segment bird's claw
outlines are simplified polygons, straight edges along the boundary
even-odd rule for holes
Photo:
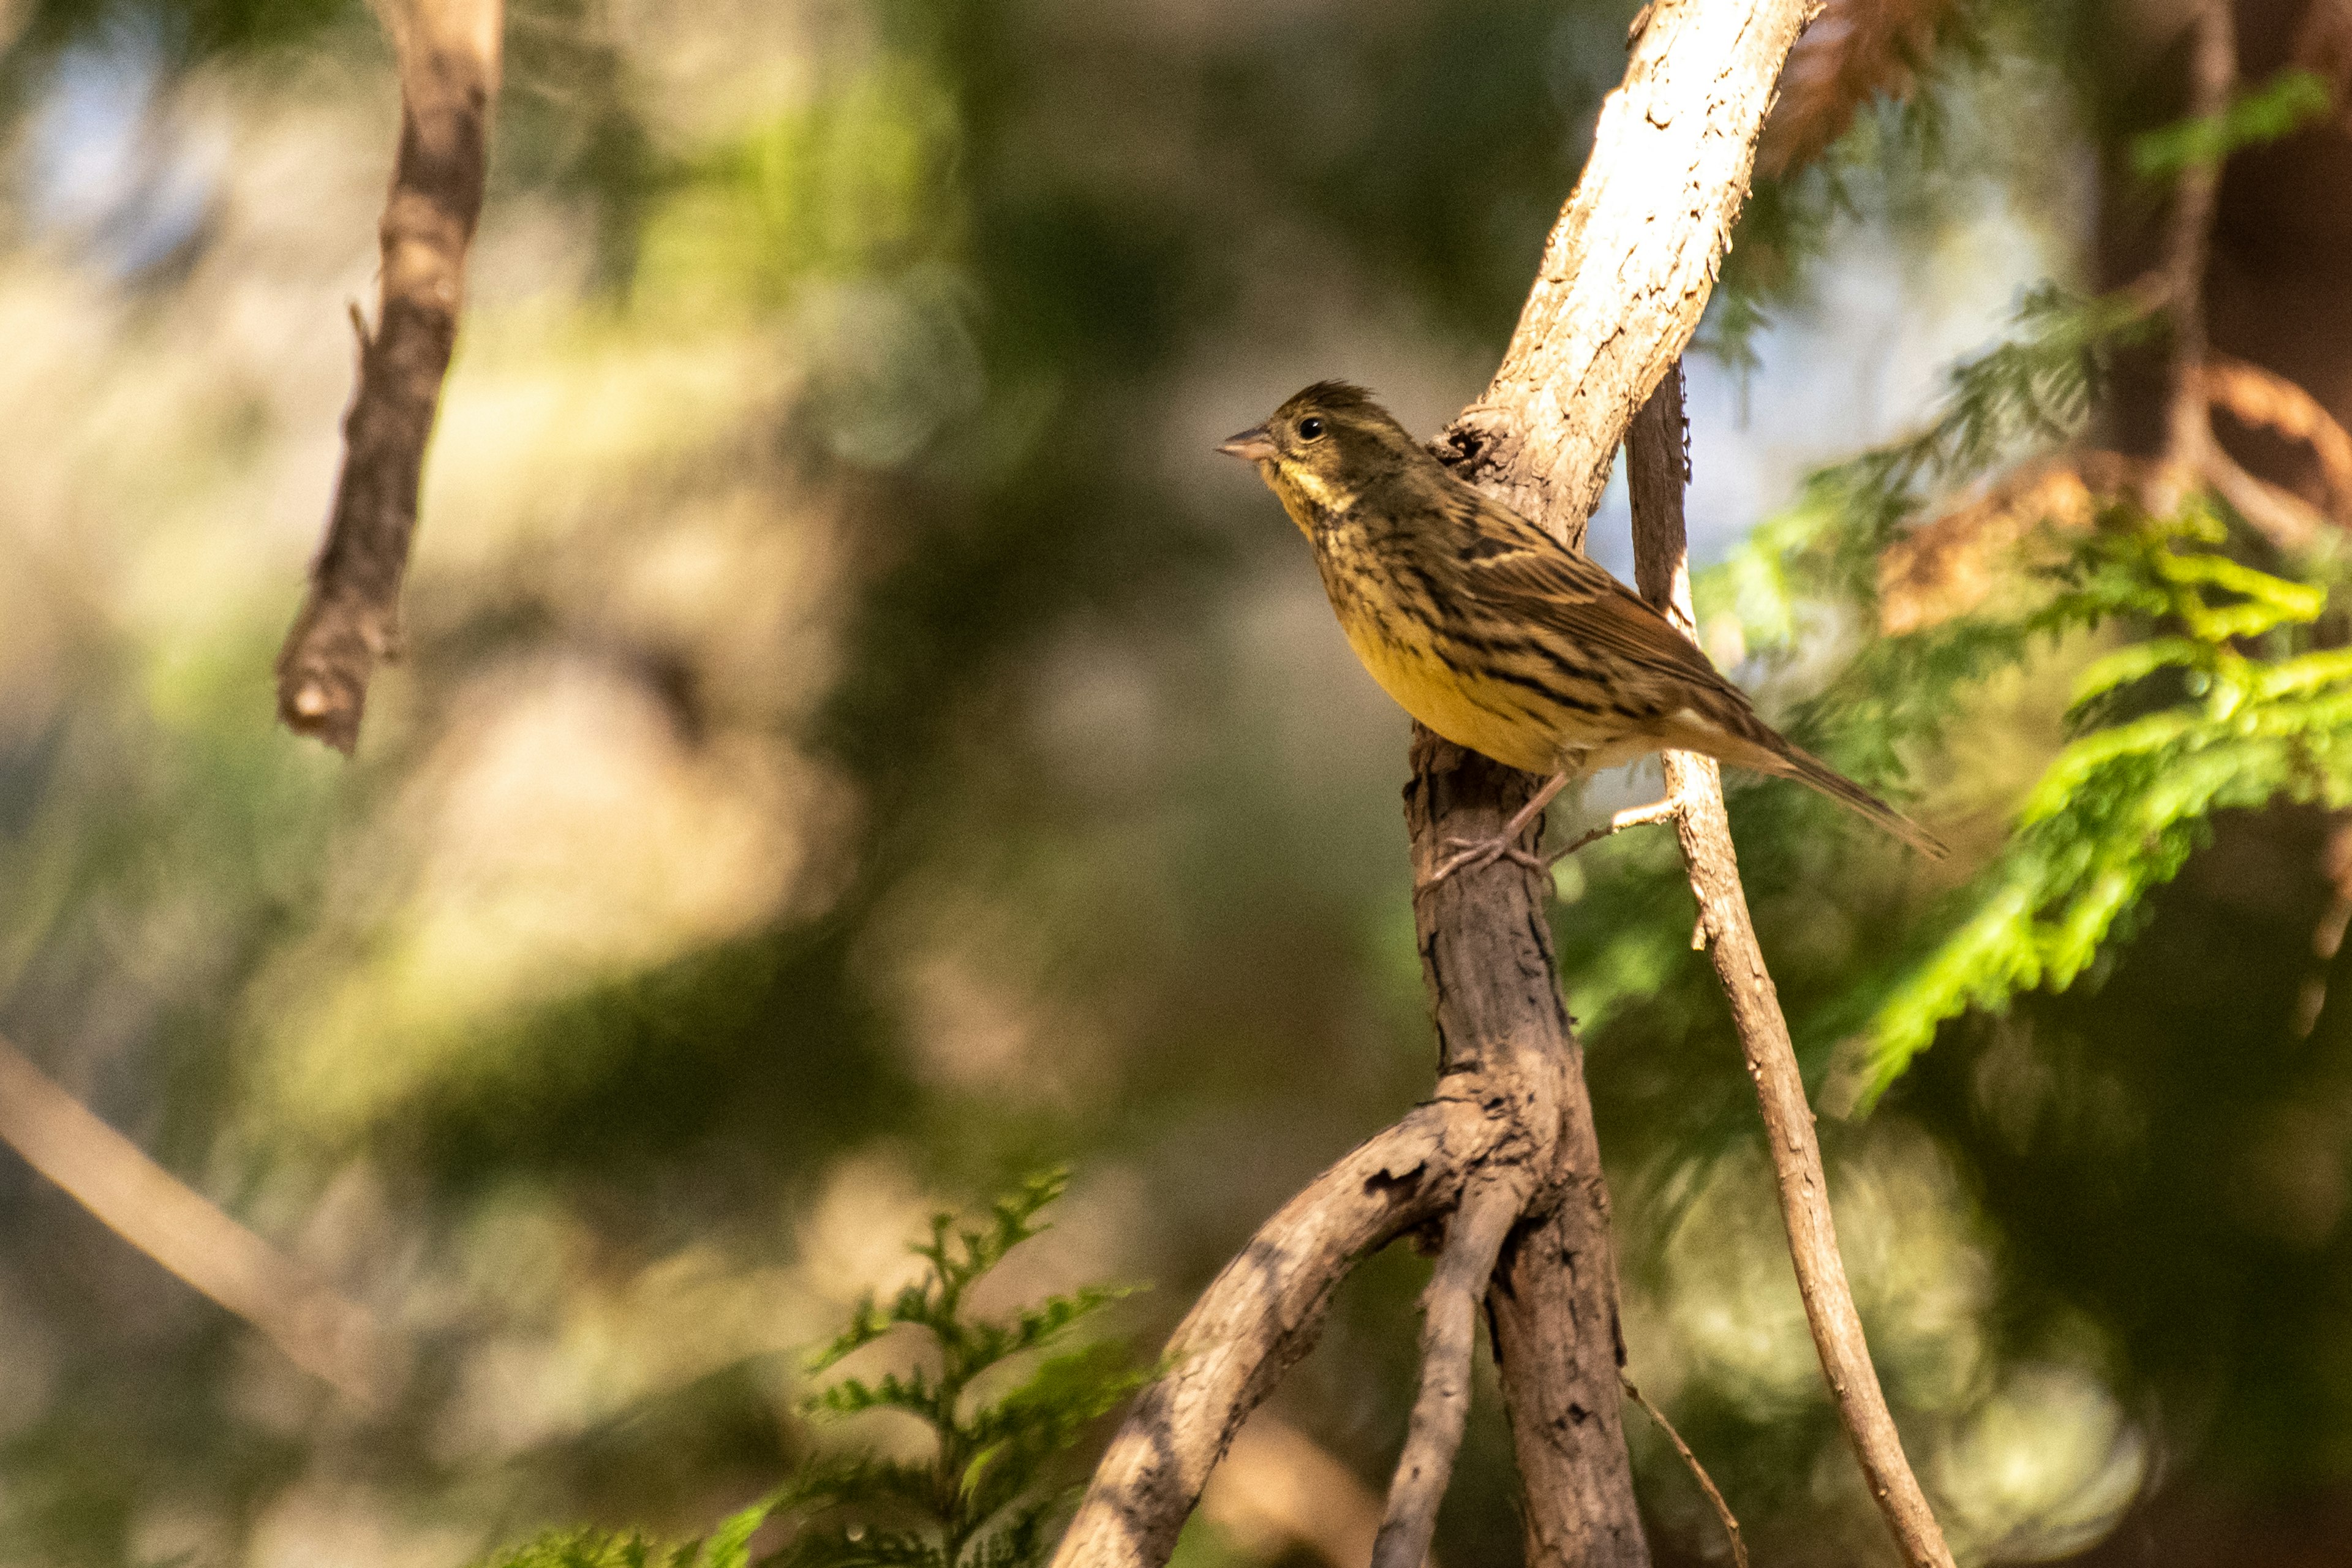
[[[1443,847],[1461,851],[1439,866],[1423,885],[1425,889],[1435,886],[1457,871],[1479,868],[1502,859],[1508,859],[1539,873],[1547,871],[1549,863],[1530,851],[1518,847],[1514,840],[1498,837],[1484,840],[1450,837],[1443,841]]]

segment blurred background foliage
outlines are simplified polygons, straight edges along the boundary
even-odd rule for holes
[[[1430,1065],[1397,805],[1406,726],[1347,654],[1299,542],[1253,477],[1208,449],[1309,379],[1350,375],[1431,432],[1484,384],[1624,54],[1626,1],[518,0],[467,321],[431,458],[404,664],[380,681],[353,764],[272,729],[268,671],[329,497],[396,111],[388,47],[362,7],[332,0],[21,0],[0,15],[0,1032],[187,1181],[365,1303],[417,1348],[398,1410],[363,1418],[16,1161],[0,1156],[0,1562],[449,1565],[558,1521],[698,1535],[817,1455],[804,1356],[862,1298],[916,1279],[904,1238],[1045,1164],[1076,1169],[1055,1226],[990,1275],[990,1311],[1111,1279],[1157,1287],[1111,1312],[1143,1344],[1295,1186],[1425,1091]],[[1960,852],[1927,867],[1771,785],[1732,805],[1767,951],[1817,1072],[1849,1266],[1908,1439],[1969,1562],[2323,1563],[2352,1555],[2352,1021],[2343,1006],[2342,714],[2226,774],[2222,814],[2147,847],[2123,920],[2046,973],[1993,963],[1903,1012],[1902,984],[2017,878],[2061,900],[2084,883],[2073,850],[2131,837],[2095,816],[2172,769],[2043,800],[2043,838],[2009,829],[2067,752],[2146,720],[2213,714],[2213,681],[2339,657],[2333,546],[2290,560],[2216,511],[1986,553],[1966,605],[1881,580],[1886,551],[1970,483],[2076,435],[2145,453],[2161,425],[2160,363],[2109,305],[2156,258],[2163,184],[2133,153],[2181,115],[2184,7],[2153,0],[1921,6],[1911,95],[1866,104],[1759,184],[1693,372],[1694,529],[1709,647],[1813,741],[1895,784]],[[1616,840],[1562,868],[1557,927],[1619,1202],[1632,1370],[1683,1426],[1770,1563],[1881,1563],[1887,1552],[1820,1391],[1738,1061],[1667,842]],[[1420,1261],[1400,1252],[1350,1283],[1328,1340],[1246,1435],[1181,1550],[1186,1568],[1352,1562],[1408,1407]],[[2326,114],[2230,159],[2207,293],[2216,344],[2352,413],[2352,135]],[[1507,1436],[1484,1400],[1436,1548],[1448,1568],[1517,1560]],[[1714,1519],[1661,1439],[1632,1424],[1661,1559],[1714,1560]],[[2245,81],[2273,80],[2327,5],[2242,5]],[[2268,627],[2185,624],[2161,558],[2209,562],[2198,605],[2277,606]],[[2315,494],[2304,454],[2253,429],[2227,432],[2244,462]],[[2168,636],[2179,645],[2089,694],[2084,672]],[[1623,501],[1611,497],[1592,548],[1624,570]],[[1642,797],[1655,773],[1596,782],[1587,811]]]

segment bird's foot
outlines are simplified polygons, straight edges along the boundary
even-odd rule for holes
[[[1441,847],[1458,851],[1441,864],[1421,886],[1425,889],[1436,886],[1458,871],[1476,868],[1507,858],[1540,873],[1548,869],[1548,862],[1530,851],[1517,847],[1515,836],[1497,836],[1490,839],[1446,838]]]

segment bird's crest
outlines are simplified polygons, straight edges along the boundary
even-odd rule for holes
[[[1378,411],[1379,406],[1369,391],[1358,384],[1341,380],[1324,380],[1307,387],[1288,400],[1286,408],[1313,406],[1328,412]]]

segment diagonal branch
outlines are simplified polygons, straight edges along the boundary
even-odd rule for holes
[[[1171,1370],[1140,1396],[1099,1465],[1054,1559],[1058,1567],[1152,1568],[1165,1563],[1213,1467],[1249,1413],[1318,1339],[1334,1291],[1354,1266],[1397,1237],[1443,1215],[1461,1192],[1465,1163],[1490,1152],[1487,1121],[1472,1101],[1448,1098],[1426,1103],[1328,1168],[1272,1218],[1208,1288],[1171,1337],[1166,1356]]]
[[[398,652],[400,595],[417,516],[424,455],[454,347],[462,300],[466,253],[479,215],[487,175],[489,120],[499,79],[502,0],[383,0],[399,57],[403,122],[392,184],[381,226],[381,305],[373,334],[359,321],[359,382],[344,420],[345,455],[325,540],[311,570],[310,589],[277,661],[279,718],[290,728],[350,753],[355,746],[368,689],[377,662]]]
[[[1374,1544],[1370,1568],[1419,1568],[1430,1552],[1438,1510],[1452,1475],[1469,1407],[1476,1312],[1507,1234],[1517,1223],[1528,1196],[1523,1181],[1485,1184],[1466,1194],[1449,1225],[1444,1252],[1423,1297],[1422,1382],[1389,1496],[1387,1513]]]
[[[1736,1568],[1748,1568],[1748,1559],[1739,1525],[1727,1500],[1692,1448],[1664,1414],[1628,1376],[1621,1380],[1625,1394],[1645,1412],[1668,1439],[1715,1510],[1724,1528]]]
[[[2340,523],[2352,524],[2352,437],[2326,408],[2299,384],[2266,368],[2210,352],[2201,370],[2202,387],[2209,407],[2219,408],[2247,426],[2266,428],[2283,439],[2305,445],[2313,455],[2328,495],[2330,518]]]
[[[1824,1374],[1873,1495],[1912,1568],[1952,1568],[1952,1556],[1906,1455],[1871,1359],[1836,1239],[1814,1121],[1784,1016],[1754,932],[1731,840],[1717,763],[1702,755],[1667,752],[1663,758],[1669,796],[1682,804],[1676,825],[1706,938],[1757,1089],[1799,1287]],[[1668,375],[1628,433],[1628,462],[1638,586],[1689,635],[1692,620],[1683,500],[1687,479],[1679,373]]]
[[[1527,1560],[1532,1568],[1647,1568],[1622,1424],[1622,1350],[1608,1205],[1579,1047],[1560,997],[1545,906],[1546,880],[1509,858],[1420,889],[1413,906],[1440,1045],[1440,1096],[1317,1181],[1225,1269],[1176,1333],[1173,1371],[1142,1396],[1097,1473],[1055,1559],[1055,1568],[1160,1568],[1212,1466],[1247,1411],[1305,1348],[1339,1278],[1361,1255],[1507,1173],[1528,1181],[1526,1212],[1506,1228],[1486,1300],[1521,1479]],[[1579,543],[1628,422],[1695,333],[1748,184],[1754,149],[1784,58],[1819,0],[1657,0],[1638,28],[1626,79],[1602,108],[1591,159],[1553,231],[1511,345],[1493,383],[1444,438],[1456,465],[1570,543]],[[1424,884],[1448,838],[1493,837],[1538,782],[1415,729],[1406,807],[1418,883]],[[1475,1106],[1477,1152],[1458,1152],[1432,1123]],[[1414,1172],[1411,1200],[1390,1197],[1405,1171]]]
[[[123,1238],[194,1288],[255,1327],[294,1363],[327,1382],[363,1408],[379,1409],[394,1394],[406,1353],[401,1344],[367,1312],[188,1187],[80,1103],[9,1043],[0,1039],[0,1140]]]
[[[1630,419],[1695,334],[1748,185],[1755,149],[1785,58],[1822,0],[1658,0],[1636,38],[1624,82],[1602,105],[1588,164],[1548,241],[1537,278],[1496,376],[1446,433],[1469,478],[1579,548]]]

